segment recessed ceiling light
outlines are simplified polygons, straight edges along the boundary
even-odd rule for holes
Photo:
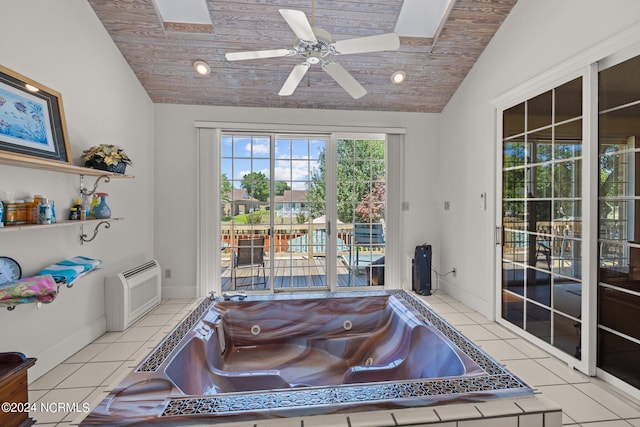
[[[403,82],[406,78],[406,73],[403,71],[397,71],[393,73],[391,77],[391,81],[395,84],[399,84]]]
[[[209,75],[211,70],[209,65],[204,61],[200,60],[196,60],[193,64],[195,70],[198,74],[203,75]]]

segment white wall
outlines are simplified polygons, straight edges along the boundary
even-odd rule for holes
[[[300,110],[271,108],[236,108],[155,104],[156,157],[155,162],[156,191],[155,200],[155,254],[163,268],[172,268],[172,278],[163,280],[163,295],[174,297],[192,297],[196,295],[196,244],[197,174],[195,166],[197,162],[195,121],[275,123],[294,124],[393,127],[406,128],[405,151],[405,199],[410,202],[410,210],[404,213],[404,253],[410,253],[415,245],[436,240],[438,235],[437,216],[434,194],[438,186],[438,114],[395,113],[360,111]]]
[[[491,100],[562,64],[615,34],[640,22],[640,3],[636,0],[613,0],[605,2],[598,0],[519,0],[474,67],[446,107],[441,116],[440,155],[440,180],[441,186],[439,215],[440,225],[440,269],[457,268],[457,277],[447,276],[442,282],[443,288],[449,293],[489,317],[493,316],[494,287],[499,278],[494,278],[494,214],[496,173],[495,168],[495,114]],[[480,192],[488,192],[488,210],[482,211],[479,206]],[[441,204],[445,200],[451,200],[451,211],[444,211]]]
[[[153,256],[153,144],[153,104],[86,1],[76,0],[51,1],[47,0],[0,0],[0,64],[61,93],[65,110],[72,155],[77,165],[82,151],[92,145],[103,143],[114,143],[124,147],[135,163],[133,168],[126,171],[136,176],[134,180],[113,180],[100,189],[110,194],[108,201],[114,216],[124,216],[126,221],[113,223],[110,229],[101,231],[95,241],[83,245],[79,243],[79,227],[34,230],[0,233],[0,255],[12,257],[22,265],[24,276],[31,275],[49,264],[78,255],[102,259],[104,268],[80,280],[71,288],[63,288],[55,301],[38,309],[35,304],[20,305],[12,313],[0,307],[0,351],[18,351],[39,359],[28,375],[32,381],[105,332],[103,277]],[[42,193],[56,202],[58,218],[68,214],[68,208],[78,195],[78,176],[0,165],[0,191],[14,191],[18,197]],[[85,184],[93,187],[93,179],[89,178]],[[84,231],[92,235],[92,229]]]

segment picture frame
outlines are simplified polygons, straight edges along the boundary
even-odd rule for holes
[[[71,164],[72,160],[61,94],[58,92],[5,67],[0,65],[0,158],[37,160],[45,163],[50,162]]]

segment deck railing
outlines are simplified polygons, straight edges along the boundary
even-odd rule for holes
[[[287,253],[294,252],[303,253],[310,257],[317,256],[324,256],[326,251],[326,224],[275,224],[273,233],[269,233],[269,224],[222,224],[221,229],[222,244],[224,248],[237,247],[239,239],[254,237],[264,237],[267,250],[271,247],[271,240],[274,240],[274,252],[279,253]],[[347,252],[353,230],[353,224],[337,224],[336,229],[339,241],[338,254]],[[229,252],[225,249],[223,253]]]

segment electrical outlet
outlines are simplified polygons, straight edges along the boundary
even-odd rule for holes
[[[453,277],[456,277],[457,275],[457,270],[454,266],[454,268],[452,268],[452,273]]]
[[[170,278],[172,277],[172,270],[170,268],[166,268],[165,271],[165,278],[169,279]]]

